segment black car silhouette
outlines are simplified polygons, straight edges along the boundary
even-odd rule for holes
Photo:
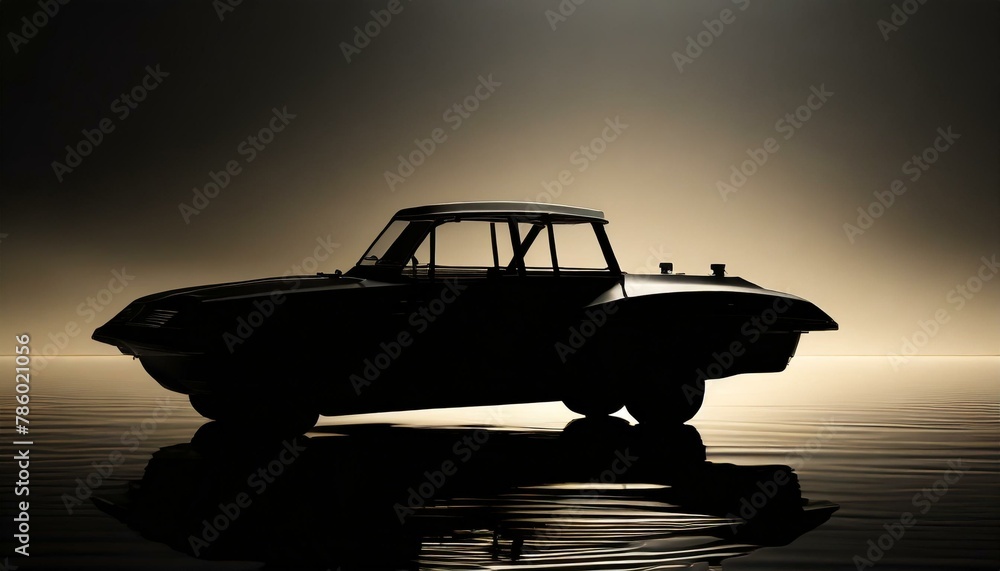
[[[802,332],[838,329],[836,322],[810,302],[790,294],[765,289],[740,278],[726,277],[723,264],[712,265],[713,276],[674,275],[670,263],[661,263],[661,275],[631,275],[621,271],[605,231],[606,219],[601,211],[569,206],[516,202],[470,202],[416,207],[398,211],[356,265],[346,273],[289,276],[178,289],[139,298],[94,332],[93,337],[139,359],[148,373],[166,389],[187,394],[198,413],[217,420],[290,421],[311,427],[318,416],[427,408],[561,401],[573,411],[588,416],[606,415],[624,406],[641,422],[685,422],[699,410],[704,396],[704,381],[738,374],[782,371],[793,355]]]

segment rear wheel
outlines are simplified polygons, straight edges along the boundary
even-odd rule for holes
[[[641,424],[681,424],[691,419],[700,409],[704,401],[704,382],[667,380],[634,387],[626,401],[626,406],[629,413]]]
[[[604,398],[596,397],[574,397],[563,400],[564,405],[570,410],[586,417],[603,417],[615,413],[623,407],[623,402],[611,394]]]

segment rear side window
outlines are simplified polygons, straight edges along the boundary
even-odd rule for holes
[[[586,223],[578,224],[557,224],[553,226],[559,267],[568,270],[608,270],[607,262],[592,226]]]
[[[548,230],[545,226],[526,223],[519,223],[520,240],[524,241],[533,227],[540,227],[541,229],[524,256],[525,267],[529,270],[552,270],[552,263],[549,242]]]

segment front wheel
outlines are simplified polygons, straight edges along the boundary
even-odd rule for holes
[[[647,385],[633,388],[626,401],[627,411],[641,424],[683,424],[695,416],[703,404],[705,388],[703,381],[697,382],[660,381]]]
[[[625,404],[622,388],[622,383],[618,382],[620,372],[612,353],[604,347],[591,347],[592,351],[580,356],[580,363],[574,363],[578,368],[572,370],[562,387],[562,402],[571,411],[589,418],[596,418],[608,416],[622,409]]]
[[[319,415],[306,404],[298,402],[283,402],[277,399],[271,400],[259,400],[220,395],[191,394],[189,398],[193,408],[204,417],[224,423],[255,425],[265,428],[277,428],[304,432],[316,425]]]
[[[225,421],[232,420],[236,414],[230,402],[223,398],[216,395],[212,395],[190,394],[189,399],[192,406],[199,414],[208,419],[220,421]]]

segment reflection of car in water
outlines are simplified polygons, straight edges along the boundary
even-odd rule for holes
[[[191,402],[202,415],[216,419],[290,418],[312,425],[317,415],[562,400],[571,410],[588,416],[612,413],[624,406],[640,421],[684,422],[701,407],[705,379],[755,372],[783,371],[804,332],[837,329],[837,324],[813,304],[790,294],[767,290],[739,278],[725,277],[723,265],[713,266],[714,276],[674,275],[671,263],[661,263],[661,275],[633,275],[622,272],[610,245],[602,212],[582,208],[531,203],[485,202],[416,207],[399,211],[349,272],[263,279],[174,290],[139,298],[94,333],[93,338],[137,357],[151,376],[168,389],[190,395]]]
[[[788,465],[744,466],[707,462],[699,434],[690,426],[651,429],[612,418],[575,420],[563,431],[407,428],[373,425],[325,427],[337,434],[276,441],[259,438],[215,423],[206,424],[191,441],[155,451],[140,482],[129,483],[120,493],[106,485],[94,503],[146,537],[188,554],[210,560],[246,560],[334,569],[510,569],[513,561],[519,569],[606,569],[697,568],[698,562],[720,565],[724,559],[745,555],[762,546],[782,546],[826,521],[837,508],[835,504],[803,500],[796,475]]]

